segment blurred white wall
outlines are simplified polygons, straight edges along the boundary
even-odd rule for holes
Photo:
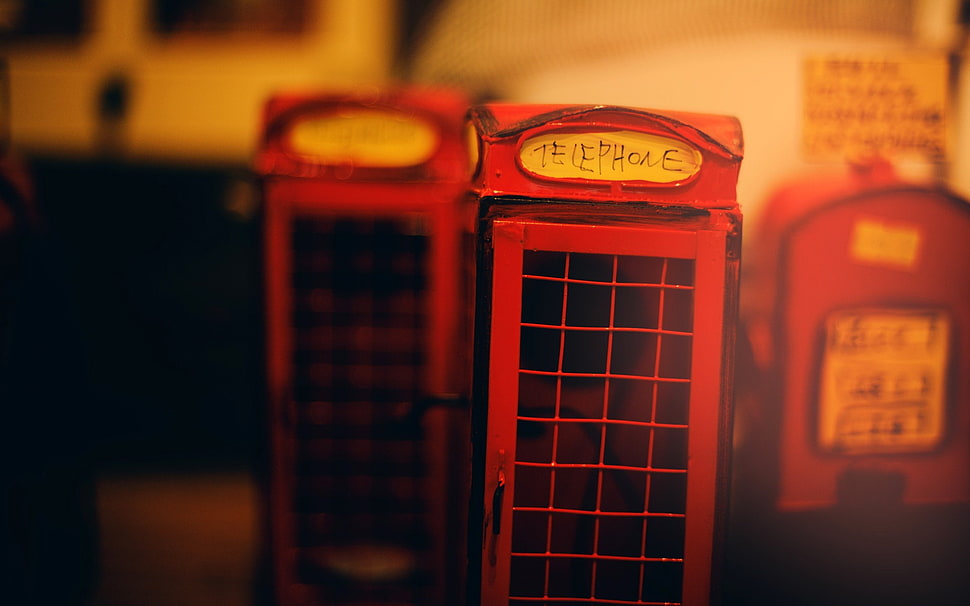
[[[682,0],[674,4],[638,0],[441,0],[422,4],[435,8],[419,33],[406,77],[419,82],[459,86],[471,92],[520,102],[603,103],[737,115],[743,123],[746,147],[739,192],[750,229],[757,221],[759,204],[778,180],[817,166],[801,156],[802,61],[808,56],[837,52],[964,52],[965,38],[955,23],[961,0]],[[127,157],[232,163],[247,162],[254,151],[262,102],[272,92],[285,89],[379,85],[392,79],[405,0],[310,0],[305,31],[297,36],[160,36],[147,27],[150,0],[88,0],[91,31],[78,42],[26,42],[0,47],[8,63],[11,100],[10,123],[13,146],[32,152],[80,155],[99,154],[105,133],[97,121],[97,97],[106,80],[121,73],[130,81],[130,112],[112,141]],[[970,196],[970,70],[964,65],[952,91],[955,102],[949,115],[950,151],[946,164],[908,162],[900,168],[915,179],[941,177],[959,193]]]
[[[959,0],[686,0],[676,3],[650,3],[625,0],[558,2],[554,0],[450,0],[427,36],[414,64],[416,79],[457,83],[494,97],[517,102],[598,103],[733,115],[741,119],[746,151],[738,187],[747,229],[756,228],[759,206],[779,182],[820,166],[801,155],[803,61],[808,57],[836,53],[861,54],[950,53],[963,44],[957,22]],[[966,67],[948,121],[952,143],[946,164],[910,159],[899,163],[898,171],[915,180],[944,179],[964,195],[970,194],[970,81]]]

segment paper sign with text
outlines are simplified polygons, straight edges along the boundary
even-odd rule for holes
[[[702,160],[701,153],[689,145],[673,138],[627,130],[611,130],[602,132],[552,132],[540,134],[527,139],[520,145],[519,162],[525,170],[535,175],[556,179],[584,179],[604,181],[639,181],[658,184],[678,183],[691,178],[700,171]]]
[[[835,55],[809,57],[804,61],[803,120],[803,152],[807,161],[836,161],[877,155],[888,158],[913,158],[931,161],[942,161],[946,155],[945,129],[947,100],[948,61],[941,53],[909,56]]]

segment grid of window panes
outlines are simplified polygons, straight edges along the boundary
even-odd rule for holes
[[[407,220],[301,219],[295,222],[293,234],[293,322],[294,408],[292,426],[294,444],[293,493],[297,577],[316,604],[428,604],[432,580],[427,565],[430,546],[427,494],[427,464],[419,417],[423,366],[426,360],[426,262],[428,237]]]
[[[524,259],[517,428],[513,505],[510,604],[679,604],[682,598],[686,505],[688,411],[692,340],[694,260],[525,250]]]

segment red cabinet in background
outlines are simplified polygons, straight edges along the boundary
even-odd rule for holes
[[[836,175],[820,175],[788,184],[769,200],[750,262],[745,294],[751,304],[745,321],[756,371],[746,377],[761,393],[747,418],[741,470],[749,536],[753,527],[774,528],[761,540],[762,558],[772,562],[759,585],[778,583],[777,592],[764,603],[801,603],[958,604],[970,599],[965,571],[970,546],[970,203],[941,188],[903,182],[885,163],[873,163]]]

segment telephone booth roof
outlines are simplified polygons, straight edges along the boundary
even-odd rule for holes
[[[390,181],[395,182],[466,181],[468,173],[467,151],[462,134],[469,101],[461,92],[450,89],[400,86],[372,90],[292,92],[276,94],[263,107],[263,123],[255,164],[256,173],[268,176],[329,179],[343,181]]]
[[[477,168],[473,183],[479,195],[621,202],[642,202],[703,208],[736,208],[736,184],[743,152],[741,127],[737,119],[729,116],[649,110],[608,105],[546,105],[495,103],[472,107],[468,118],[477,133]]]

